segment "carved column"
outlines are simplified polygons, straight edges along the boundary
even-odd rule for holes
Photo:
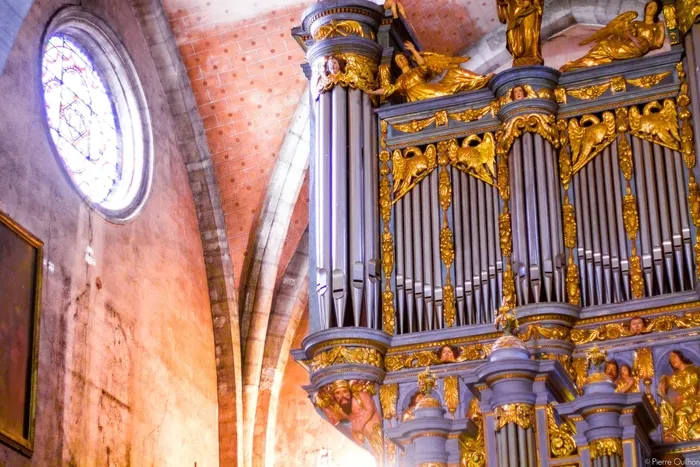
[[[310,224],[314,246],[310,276],[312,309],[317,315],[310,321],[321,329],[349,326],[380,328],[379,317],[379,240],[378,185],[379,171],[376,148],[377,125],[372,106],[372,100],[366,91],[374,87],[375,76],[383,48],[375,40],[385,11],[381,7],[368,1],[351,1],[319,2],[305,12],[301,29],[296,35],[307,47],[307,59],[310,65],[315,142],[314,155],[311,166],[311,211]]]

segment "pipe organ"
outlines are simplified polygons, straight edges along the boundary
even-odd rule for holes
[[[584,56],[556,70],[542,63],[539,32],[544,5],[538,0],[524,13],[510,0],[498,1],[499,18],[509,26],[506,41],[515,65],[495,75],[482,76],[470,71],[466,59],[420,50],[396,0],[386,2],[387,10],[366,0],[323,0],[310,7],[293,33],[308,55],[304,68],[312,87],[311,242],[310,334],[292,355],[310,372],[309,396],[320,413],[387,466],[638,466],[669,459],[700,460],[700,347],[696,336],[700,326],[700,248],[696,228],[700,223],[700,189],[696,177],[700,84],[697,77],[699,35],[693,12],[700,11],[694,0],[649,2],[641,21],[635,12],[624,12],[585,41],[595,44]]]

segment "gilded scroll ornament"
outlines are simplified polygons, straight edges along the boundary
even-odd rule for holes
[[[434,116],[426,119],[414,120],[407,123],[401,123],[391,124],[397,130],[404,133],[416,133],[421,131],[436,122],[436,117]]]
[[[450,141],[448,148],[448,152],[451,165],[493,186],[496,182],[495,165],[495,140],[492,133],[488,132],[481,136],[475,135],[469,135],[463,140],[461,148],[455,140]]]
[[[572,154],[572,161],[573,165],[572,172],[574,174],[580,170],[590,161],[606,147],[614,141],[616,136],[616,122],[613,113],[608,111],[603,113],[601,121],[597,116],[590,114],[585,115],[580,118],[580,123],[575,119],[569,120],[568,133]]]
[[[535,427],[535,411],[533,405],[522,403],[515,403],[513,404],[506,404],[496,407],[495,412],[496,428],[496,432],[498,432],[509,423],[513,423],[519,426],[525,430]]]
[[[650,102],[645,105],[641,114],[636,106],[629,108],[629,119],[630,133],[638,137],[669,148],[673,150],[680,150],[680,138],[677,113],[674,101],[670,99],[666,99],[662,104],[657,101]]]
[[[581,302],[581,294],[579,282],[580,282],[579,274],[579,270],[573,259],[573,255],[569,253],[567,262],[566,275],[566,291],[569,304],[580,306]]]
[[[394,182],[393,197],[394,204],[414,187],[434,169],[437,167],[436,150],[435,146],[431,144],[426,147],[425,152],[417,147],[408,147],[402,151],[394,150],[392,158],[392,177]]]
[[[409,368],[419,368],[446,363],[450,363],[479,360],[485,359],[490,349],[491,345],[478,343],[454,348],[447,346],[443,346],[441,350],[449,349],[453,357],[447,358],[443,356],[441,351],[429,350],[423,350],[394,354],[388,354],[385,359],[385,371],[397,371]]]
[[[499,216],[499,220],[500,244],[501,252],[503,256],[510,257],[512,253],[512,239],[511,220],[511,216],[509,212],[505,209]]]
[[[448,114],[449,118],[455,120],[463,122],[471,122],[482,118],[488,114],[492,109],[491,105],[484,106],[486,107],[475,109],[468,109],[461,112],[453,113]]]
[[[529,325],[524,333],[521,333],[520,338],[524,341],[528,341],[532,339],[545,339],[564,340],[568,340],[569,331],[568,328],[561,326],[546,327],[534,324],[536,325]]]
[[[375,87],[375,74],[377,71],[377,65],[375,61],[368,57],[354,53],[342,53],[324,57],[316,61],[312,79],[312,83],[315,83],[315,89],[319,94],[330,90],[336,85],[355,89],[359,89],[364,92],[369,93]]]
[[[391,81],[391,74],[389,65],[383,65],[379,67],[380,88],[370,92],[385,99],[396,93],[403,95],[409,103],[427,99],[455,94],[459,92],[477,90],[486,86],[492,75],[482,76],[461,67],[460,65],[468,61],[469,57],[453,57],[431,52],[419,52],[411,42],[405,42],[404,46],[411,54],[416,66],[411,68],[409,60],[404,54],[395,55],[395,62],[402,72],[393,85]],[[430,81],[436,77],[444,74],[438,82]]]
[[[506,123],[502,136],[498,141],[496,150],[498,154],[507,154],[512,146],[513,142],[525,132],[535,133],[550,142],[555,148],[559,147],[559,136],[554,116],[541,114],[518,115]]]
[[[539,65],[543,64],[540,33],[544,2],[540,0],[527,1],[517,0],[496,0],[498,17],[500,22],[506,24],[506,35],[507,49],[513,57],[513,66]]]
[[[587,363],[586,358],[578,357],[580,358],[574,358],[571,365],[569,373],[576,385],[581,392],[587,377]],[[572,341],[573,339],[573,330],[572,332]]]
[[[389,420],[394,419],[398,420],[397,410],[398,394],[398,384],[385,384],[380,386],[379,391],[379,397],[382,410],[383,418]]]
[[[672,73],[670,71],[657,74],[644,76],[639,78],[631,79],[626,79],[627,83],[638,87],[645,88],[650,88],[656,85],[665,79]]]
[[[368,381],[358,381],[338,380],[319,389],[315,398],[316,405],[325,413],[328,420],[332,425],[337,425],[341,422],[350,422],[352,439],[363,447],[366,440],[377,458],[381,458],[383,454],[383,447],[384,443],[380,417],[372,397],[376,392],[375,383]]]
[[[598,84],[579,88],[567,90],[568,95],[583,100],[591,100],[596,99],[603,95],[610,87],[610,81],[605,83]]]
[[[460,452],[460,467],[484,467],[486,464],[486,459],[483,420],[483,417],[479,406],[479,402],[477,398],[473,398],[470,402],[467,414],[467,419],[471,420],[476,427],[477,431],[475,436],[466,431],[459,435],[458,441]]]
[[[443,382],[443,386],[445,405],[454,420],[456,410],[459,405],[459,399],[458,376],[449,376],[444,378]]]
[[[678,25],[681,34],[686,34],[695,22],[700,21],[700,2],[697,0],[676,0],[676,13]]]
[[[342,346],[338,346],[326,351],[320,352],[308,363],[312,372],[335,365],[348,364],[356,364],[369,365],[381,368],[383,367],[383,359],[381,354],[378,350],[370,348],[349,348]]]
[[[658,21],[659,7],[655,1],[651,1],[645,5],[645,12],[643,21],[634,21],[638,16],[637,12],[631,11],[620,14],[607,25],[580,43],[580,45],[595,43],[588,53],[580,58],[569,62],[561,67],[561,71],[566,71],[611,63],[615,61],[641,57],[654,50],[660,49],[663,45],[665,38],[665,28],[663,22]]]
[[[592,460],[604,456],[610,457],[615,456],[623,457],[623,452],[622,443],[620,438],[604,438],[592,441],[589,445],[590,456]]]
[[[660,410],[660,416],[662,423],[665,442],[677,442],[694,441],[700,439],[700,382],[700,368],[679,350],[674,350],[669,353],[669,363],[672,369],[671,374],[662,376],[659,382],[658,392],[661,397]]]
[[[549,443],[551,456],[555,458],[566,457],[574,454],[577,448],[574,436],[576,432],[574,424],[568,420],[563,420],[561,424],[557,424],[554,413],[553,405],[549,404],[546,408],[547,421],[547,425],[549,436]]]
[[[318,42],[328,38],[354,36],[366,38],[374,39],[373,34],[366,34],[359,22],[354,20],[333,20],[319,27],[313,34],[314,40]]]

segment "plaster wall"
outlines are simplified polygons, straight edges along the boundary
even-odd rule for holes
[[[31,461],[0,444],[0,466],[59,465],[217,466],[219,462],[216,373],[213,329],[204,260],[193,198],[182,155],[178,149],[174,125],[153,60],[130,2],[106,0],[85,0],[81,6],[106,21],[117,33],[135,63],[151,113],[155,154],[153,189],[142,213],[125,226],[106,222],[82,202],[49,145],[40,95],[40,44],[45,25],[60,7],[72,3],[60,0],[36,0],[22,24],[0,79],[0,209],[44,241],[45,266],[40,334],[35,451]],[[92,247],[95,265],[86,262],[86,247]]]

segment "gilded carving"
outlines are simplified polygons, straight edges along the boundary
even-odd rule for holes
[[[567,124],[565,120],[561,119],[557,121],[557,127],[559,131],[559,139],[560,143],[559,158],[560,179],[564,190],[568,190],[572,174],[572,166],[571,155],[569,149],[569,141],[567,129]]]
[[[574,436],[576,432],[574,424],[568,420],[563,420],[561,424],[557,424],[554,413],[553,405],[549,404],[546,408],[547,421],[547,425],[549,436],[549,444],[551,456],[555,458],[566,457],[574,454],[577,448]]]
[[[451,327],[455,325],[455,321],[456,313],[455,305],[454,288],[451,284],[446,284],[443,288],[443,294],[444,312],[445,322],[447,327]]]
[[[623,205],[623,219],[625,230],[629,238],[634,241],[636,238],[639,226],[639,220],[636,199],[632,193],[629,193],[624,196]]]
[[[510,213],[505,209],[499,216],[499,221],[500,243],[501,252],[503,256],[510,257],[512,253],[512,242],[511,219]]]
[[[443,169],[440,174],[439,181],[439,201],[442,209],[447,210],[451,204],[452,194],[452,190],[451,185],[450,176],[448,171]],[[448,240],[447,237],[443,243],[442,236],[443,234],[441,232],[441,246]],[[449,240],[451,244],[451,232]]]
[[[589,445],[590,456],[592,460],[604,456],[610,457],[615,456],[623,457],[622,441],[618,438],[605,438],[592,441]]]
[[[581,392],[587,377],[587,363],[586,358],[581,357],[579,358],[574,358],[571,365],[570,370],[570,374],[580,392]],[[574,330],[571,333],[573,339]]]
[[[470,402],[467,414],[467,419],[471,420],[476,427],[477,431],[475,436],[471,435],[466,431],[459,435],[458,441],[460,452],[460,467],[484,467],[486,463],[485,442],[484,438],[483,417],[479,406],[479,402],[477,398],[473,398]]]
[[[678,116],[681,121],[680,130],[681,150],[685,164],[688,169],[693,169],[696,164],[696,157],[692,121],[692,116],[689,108],[690,102],[690,97],[688,93],[688,84],[682,62],[679,62],[676,67],[680,82],[680,89],[676,101],[678,108]]]
[[[425,119],[419,120],[414,120],[407,123],[396,123],[392,125],[395,129],[404,133],[416,133],[421,131],[426,128],[430,125],[436,122],[436,116]]]
[[[335,426],[344,421],[350,422],[350,433],[354,441],[363,447],[367,441],[377,459],[383,456],[383,447],[384,443],[380,417],[372,397],[376,392],[375,382],[366,381],[357,381],[339,380],[320,388],[315,397],[315,403],[325,413],[328,421]]]
[[[616,76],[612,78],[610,82],[613,93],[624,92],[626,91],[626,81],[623,76]]]
[[[538,65],[543,64],[540,33],[544,2],[540,0],[529,1],[515,0],[496,0],[499,22],[506,24],[506,35],[507,49],[513,57],[513,66]]]
[[[467,345],[454,348],[447,346],[443,346],[439,351],[431,350],[423,350],[394,354],[388,354],[385,358],[385,371],[397,371],[409,368],[419,368],[446,363],[452,363],[466,361],[481,360],[486,358],[491,346],[488,344],[479,344]]]
[[[624,134],[620,134],[618,141],[618,156],[620,168],[624,176],[627,181],[631,180],[633,173],[633,164],[632,151],[630,146]]]
[[[319,41],[330,38],[339,37],[356,36],[366,38],[374,39],[373,34],[366,34],[359,22],[354,20],[333,20],[321,26],[312,34],[315,41]]]
[[[393,271],[394,259],[394,254],[393,237],[390,231],[389,226],[391,218],[391,207],[392,203],[391,196],[391,183],[388,176],[390,172],[389,165],[389,152],[387,149],[386,140],[388,129],[388,123],[384,120],[380,120],[380,126],[381,130],[380,139],[381,150],[379,157],[381,163],[379,170],[380,174],[379,197],[380,213],[383,223],[383,231],[381,236],[382,244],[382,267],[384,274],[385,289],[382,295],[382,306],[383,328],[387,334],[393,335],[395,331],[395,314],[394,295],[391,289],[391,276]]]
[[[568,133],[572,154],[572,161],[573,165],[572,172],[574,174],[580,170],[590,161],[606,147],[615,140],[616,134],[616,122],[613,113],[608,111],[603,113],[602,117],[602,121],[595,115],[589,114],[582,116],[579,123],[576,119],[569,120]]]
[[[689,211],[694,225],[696,226],[700,225],[700,187],[691,172],[688,190]]]
[[[685,313],[679,316],[673,315],[665,315],[656,317],[646,321],[641,316],[636,316],[630,319],[629,323],[625,324],[621,323],[612,323],[604,324],[597,328],[593,329],[573,329],[570,334],[572,342],[578,345],[589,343],[595,341],[604,341],[654,332],[666,332],[676,329],[686,329],[700,326],[700,311]]]
[[[449,376],[444,378],[443,383],[443,388],[445,404],[447,409],[451,415],[454,420],[455,413],[459,405],[459,397],[458,376]]]
[[[632,79],[626,79],[627,83],[638,87],[645,88],[650,88],[656,85],[665,79],[672,73],[670,71],[653,75],[649,75],[638,78]]]
[[[398,394],[398,384],[385,384],[380,386],[379,391],[379,396],[383,417],[388,420],[394,419],[398,420],[397,410]]]
[[[449,118],[459,121],[466,122],[471,122],[482,118],[488,114],[492,109],[492,105],[488,105],[484,107],[477,109],[468,109],[461,112],[453,113],[448,114]]]
[[[566,92],[571,96],[583,100],[591,100],[596,99],[603,95],[610,87],[610,82],[603,83],[574,89],[570,89]]]
[[[573,259],[571,252],[568,256],[566,274],[566,291],[569,304],[581,306],[581,295],[579,281],[579,270]]]
[[[654,50],[660,49],[663,45],[665,38],[665,31],[664,24],[658,20],[659,6],[655,1],[651,1],[645,5],[644,21],[634,21],[638,16],[637,12],[631,11],[620,14],[607,25],[580,43],[580,45],[596,43],[583,57],[569,62],[560,68],[565,71],[611,63],[615,61],[641,57]]]
[[[342,53],[324,57],[316,61],[312,79],[312,83],[315,83],[315,89],[319,94],[330,90],[336,85],[362,90],[364,92],[369,93],[375,87],[375,74],[377,71],[377,65],[374,60],[365,56],[354,53]]]
[[[569,249],[575,248],[577,243],[576,222],[574,208],[568,201],[568,196],[565,196],[565,202],[563,206],[563,220],[564,242],[565,247]]]
[[[461,67],[460,65],[468,61],[469,57],[453,57],[431,52],[419,52],[410,41],[403,44],[410,54],[416,66],[412,68],[406,55],[400,54],[395,55],[395,62],[402,72],[393,85],[391,81],[391,77],[389,65],[379,66],[380,88],[369,92],[385,99],[396,93],[403,95],[409,103],[417,101],[454,94],[460,92],[480,89],[486,86],[492,75],[482,76]],[[442,78],[436,82],[430,80],[443,74]]]
[[[635,105],[629,109],[629,121],[630,133],[638,137],[669,148],[673,150],[680,150],[680,137],[678,125],[678,117],[674,101],[670,99],[665,99],[662,106],[658,101],[648,102],[644,107],[641,114]]]
[[[644,281],[642,273],[640,257],[636,253],[636,249],[633,248],[632,253],[629,258],[630,278],[630,286],[632,291],[633,299],[644,298]]]
[[[554,92],[555,98],[557,103],[562,104],[566,104],[567,102],[566,94],[566,90],[565,88],[560,86],[560,87],[555,88]]]
[[[681,34],[684,34],[688,32],[694,23],[700,20],[700,2],[697,0],[676,0],[676,13],[678,25]]]
[[[388,334],[393,335],[395,331],[395,317],[394,296],[393,292],[388,288],[390,287],[387,283],[387,289],[383,292],[382,297],[382,305],[383,325],[384,331]]]
[[[396,462],[397,445],[389,438],[387,436],[385,439],[385,450],[388,462],[392,465]]]
[[[507,154],[500,154],[498,158],[497,183],[499,194],[503,200],[507,202],[510,198],[510,190],[508,165],[508,161]],[[499,135],[499,134],[503,134],[499,132],[497,135],[497,140]]]
[[[504,269],[502,278],[503,280],[503,294],[502,305],[501,309],[506,311],[514,309],[516,305],[516,301],[515,280],[513,271],[510,262],[508,262],[505,269]]]
[[[655,374],[655,369],[653,360],[653,356],[651,348],[640,348],[635,351],[634,355],[634,359],[632,373],[645,385],[645,393],[647,398],[653,407],[658,411],[658,408],[655,400],[651,392],[651,388],[652,380]]]
[[[561,326],[546,327],[538,325],[529,325],[524,333],[519,336],[523,341],[527,341],[540,338],[547,339],[564,340],[568,340],[569,331],[568,328]]]
[[[678,442],[700,440],[700,368],[689,359],[680,350],[674,350],[669,353],[669,363],[672,369],[671,374],[661,376],[659,383],[658,392],[661,398],[659,409],[660,416],[662,423],[665,442]]]
[[[513,423],[526,430],[535,426],[535,411],[533,405],[521,403],[515,403],[513,404],[506,404],[496,407],[495,411],[496,431],[498,432],[509,423]]]
[[[378,350],[370,348],[347,348],[343,346],[338,346],[326,351],[320,352],[314,356],[314,357],[308,364],[312,372],[335,365],[348,364],[358,364],[369,365],[381,368],[383,367],[383,359],[381,354]]]
[[[394,203],[406,194],[433,170],[437,167],[436,152],[435,146],[431,144],[423,151],[417,147],[408,147],[402,151],[395,150],[392,157],[392,177],[394,182],[393,199]]]
[[[402,18],[406,19],[407,18],[405,9],[401,1],[395,0],[386,0],[383,5],[384,8],[391,11],[393,19],[397,19]]]
[[[495,169],[495,140],[492,133],[488,132],[481,137],[477,135],[469,135],[463,140],[461,148],[455,140],[450,141],[448,148],[448,152],[451,165],[493,186],[496,180]]]
[[[506,123],[502,135],[498,141],[496,150],[498,154],[507,154],[516,138],[520,136],[525,132],[535,133],[550,142],[555,148],[559,148],[559,143],[558,132],[554,116],[541,114],[518,115]]]

